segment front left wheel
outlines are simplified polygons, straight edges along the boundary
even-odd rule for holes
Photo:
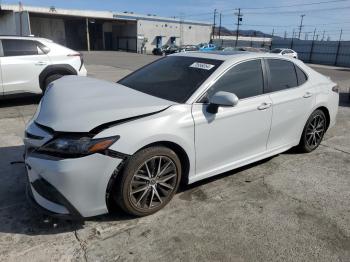
[[[116,196],[117,204],[125,211],[130,214],[138,216],[144,216],[152,214],[163,208],[172,198],[178,189],[181,177],[181,163],[178,157],[174,151],[166,147],[161,146],[157,146],[144,149],[138,152],[129,159],[118,180]]]

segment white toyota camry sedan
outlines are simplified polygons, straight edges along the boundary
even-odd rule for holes
[[[160,59],[130,74],[116,83],[76,76],[66,76],[50,84],[33,118],[27,125],[25,133],[25,160],[28,178],[28,196],[33,203],[56,216],[75,217],[88,217],[107,213],[115,203],[128,213],[138,216],[149,215],[163,208],[177,191],[180,181],[192,183],[280,153],[296,146],[303,152],[311,152],[319,146],[325,133],[335,123],[339,98],[337,85],[328,78],[318,73],[298,60],[272,54],[239,52],[192,52],[172,55]]]

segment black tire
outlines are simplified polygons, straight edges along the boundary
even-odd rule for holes
[[[172,199],[178,188],[181,178],[181,164],[180,160],[174,151],[166,147],[160,146],[156,146],[141,150],[129,158],[117,180],[115,199],[118,205],[126,212],[132,215],[139,216],[146,216],[154,213],[161,209]],[[163,173],[159,172],[164,169]]]
[[[308,119],[305,125],[301,138],[299,145],[299,148],[301,152],[309,153],[316,149],[320,144],[326,131],[327,127],[327,120],[325,115],[322,110],[317,109],[313,112]]]
[[[50,75],[47,77],[46,78],[44,82],[43,90],[41,91],[45,92],[46,89],[49,84],[54,81],[62,77],[63,75],[56,73],[58,74],[54,74]]]

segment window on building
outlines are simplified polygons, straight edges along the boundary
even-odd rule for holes
[[[275,59],[268,59],[267,62],[269,67],[270,73],[270,79],[269,83],[268,92],[273,92],[282,90],[298,86],[297,78],[296,73],[294,66],[294,63],[285,60]]]
[[[240,99],[247,98],[263,94],[263,75],[261,61],[259,60],[252,60],[254,61],[249,61],[238,64],[228,71],[212,86],[208,92],[208,98],[209,98],[219,91],[224,91],[228,92],[233,93]]]
[[[21,56],[34,55],[38,55],[40,50],[35,41],[27,40],[19,40],[7,39],[3,39],[2,42],[4,56]]]

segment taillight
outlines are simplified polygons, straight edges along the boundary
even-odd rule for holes
[[[332,89],[333,92],[339,93],[339,86],[337,85],[335,85]]]
[[[72,57],[76,56],[80,57],[81,65],[80,63],[79,71],[80,71],[82,67],[84,62],[83,59],[83,54],[79,53],[74,53],[76,54],[69,54],[66,56]]]

